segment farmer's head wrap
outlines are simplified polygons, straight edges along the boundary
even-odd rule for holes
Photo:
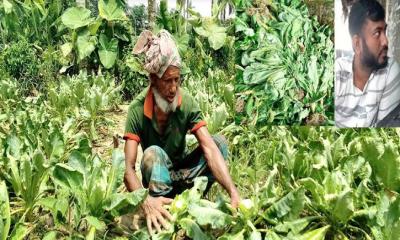
[[[133,52],[134,54],[138,54],[145,53],[145,62],[144,69],[150,73],[155,74],[160,78],[162,77],[167,68],[171,65],[180,68],[181,64],[181,60],[178,51],[178,49],[171,36],[169,32],[165,30],[161,30],[157,36],[151,32],[145,29],[140,35],[134,47]]]

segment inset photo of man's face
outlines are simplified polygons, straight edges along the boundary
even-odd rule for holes
[[[377,21],[375,22],[367,19],[362,29],[362,33],[360,33],[358,37],[358,41],[362,41],[358,44],[361,46],[360,52],[362,64],[373,69],[378,69],[386,67],[388,62],[388,39],[386,35],[386,30],[387,26],[384,20]]]
[[[399,61],[400,57],[400,42],[396,40],[400,34],[399,28],[392,27],[400,20],[400,1],[391,1],[361,0],[357,1],[335,0],[335,48],[336,52],[335,67],[335,122],[338,127],[400,126],[400,121],[395,120],[400,113],[400,73]]]

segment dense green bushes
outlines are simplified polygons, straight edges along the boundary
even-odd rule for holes
[[[132,99],[146,87],[150,83],[147,76],[147,72],[143,68],[142,63],[141,65],[142,60],[136,56],[132,55],[132,44],[123,49],[123,57],[117,61],[115,74],[117,78],[118,84],[122,84],[123,86],[121,90],[122,95],[124,100],[128,100]]]
[[[13,77],[20,85],[24,92],[32,90],[34,88],[37,90],[42,90],[43,86],[43,83],[39,76],[40,61],[38,57],[38,52],[33,45],[27,42],[22,40],[5,47],[1,57],[2,61],[0,64],[2,69],[5,69],[9,76]]]

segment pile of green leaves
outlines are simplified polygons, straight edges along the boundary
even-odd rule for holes
[[[266,8],[262,8],[257,5],[251,5],[243,3],[238,6],[235,22],[237,62],[238,66],[236,90],[239,94],[238,115],[238,121],[258,125],[269,125],[273,124],[286,125],[298,125],[307,124],[311,125],[332,124],[333,116],[333,44],[331,39],[333,32],[330,27],[319,24],[315,17],[310,17],[306,5],[301,0],[291,1],[280,0],[272,2]]]

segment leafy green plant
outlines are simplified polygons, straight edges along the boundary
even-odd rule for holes
[[[117,83],[123,86],[121,90],[122,95],[124,100],[130,101],[146,87],[149,83],[148,75],[146,71],[143,69],[142,60],[136,56],[131,53],[132,46],[126,46],[123,51],[122,58],[118,60],[116,66],[118,74],[117,77]]]
[[[107,167],[104,162],[100,161],[96,156],[92,158],[77,151],[72,152],[67,164],[59,163],[55,165],[52,176],[56,184],[63,189],[67,190],[71,197],[70,208],[72,209],[74,217],[74,225],[77,230],[84,219],[90,225],[88,235],[94,235],[96,230],[105,230],[106,221],[115,217],[134,211],[146,196],[147,192],[143,189],[128,193],[118,192],[117,188],[121,185],[124,171],[124,154],[120,151],[114,149],[112,157],[112,163],[110,167]],[[56,202],[56,198],[48,197],[46,201]]]
[[[12,81],[1,81],[2,86],[11,86],[2,91],[2,108],[6,109],[14,106],[12,113],[9,118],[0,117],[0,178],[6,180],[1,182],[0,187],[1,196],[0,201],[0,225],[2,238],[22,239],[29,236],[42,236],[46,238],[55,237],[59,234],[65,234],[65,226],[70,232],[69,236],[78,237],[83,236],[78,232],[86,232],[88,238],[94,238],[96,231],[105,231],[107,224],[114,224],[114,217],[133,211],[147,194],[145,190],[125,194],[121,189],[122,183],[124,153],[118,150],[114,151],[111,166],[93,155],[89,140],[79,127],[75,125],[76,121],[72,115],[64,118],[50,107],[54,102],[49,104],[42,94],[34,99],[23,99],[19,96],[13,96],[19,92],[8,92],[19,88]],[[110,94],[110,89],[120,91],[110,86],[114,82],[100,76],[85,82],[88,91],[93,91],[105,98],[104,103],[108,104],[109,97],[114,95]],[[92,98],[82,95],[89,105],[93,102]],[[90,106],[86,106],[88,112],[90,117]],[[1,114],[8,115],[8,111]],[[94,103],[93,107],[98,106]]]
[[[6,70],[10,76],[14,78],[19,84],[22,91],[26,94],[32,89],[41,90],[44,86],[43,79],[39,75],[39,70],[40,62],[37,56],[37,51],[33,45],[23,40],[18,42],[17,42],[10,45],[5,48],[2,54],[2,62],[0,67]]]
[[[238,110],[242,120],[252,119],[254,124],[309,124],[314,125],[329,124],[333,116],[333,55],[332,30],[327,26],[320,25],[315,18],[309,17],[306,5],[300,1],[278,1],[269,4],[266,12],[257,12],[257,8],[246,8],[238,9],[238,16],[235,20],[235,30],[239,39],[236,43],[238,56],[237,61],[240,66],[237,76],[236,91],[240,93],[239,97],[246,107]]]
[[[61,15],[64,5],[62,5],[72,1],[63,1],[59,0],[49,1],[21,1],[5,0],[0,3],[0,37],[4,44],[13,42],[16,40],[25,40],[32,43],[38,43],[46,45],[57,43],[60,38],[58,34],[58,28],[57,24],[54,24]]]
[[[119,0],[100,0],[98,3],[98,10],[99,14],[96,19],[91,16],[91,11],[85,8],[79,7],[72,7],[66,10],[61,17],[61,21],[69,30],[69,36],[67,36],[68,41],[61,46],[61,49],[65,57],[73,53],[74,59],[74,64],[78,63],[87,58],[97,49],[98,59],[104,67],[104,68],[109,69],[113,67],[118,57],[122,43],[130,41],[130,26],[124,23],[127,19],[124,10],[124,3]]]
[[[0,184],[0,212],[2,217],[0,219],[0,230],[1,236],[0,236],[2,240],[6,240],[10,229],[11,220],[10,213],[10,206],[8,197],[8,193],[6,184],[2,181]]]
[[[37,151],[31,156],[24,154],[22,148],[23,146],[18,138],[14,135],[10,135],[5,142],[5,148],[4,157],[1,158],[0,169],[2,169],[1,177],[7,181],[12,188],[15,197],[11,199],[7,199],[8,195],[6,189],[2,188],[2,194],[5,194],[4,205],[2,204],[3,211],[5,218],[5,224],[0,224],[4,230],[3,237],[5,240],[10,228],[10,203],[13,206],[12,215],[17,213],[20,217],[17,222],[13,224],[13,229],[10,234],[14,238],[20,239],[27,235],[35,226],[28,226],[24,224],[25,221],[30,222],[34,221],[34,215],[39,207],[37,203],[44,193],[46,183],[48,179],[48,171],[49,165],[47,165],[44,154],[39,151]]]
[[[89,76],[86,72],[82,72],[78,75],[61,80],[58,86],[49,87],[48,92],[48,101],[50,109],[53,113],[61,117],[62,121],[65,121],[71,118],[78,120],[77,124],[89,130],[92,139],[97,139],[97,133],[95,126],[102,121],[101,114],[119,102],[119,92],[123,85],[115,86],[115,80],[108,75],[102,75],[100,71],[97,76]]]

